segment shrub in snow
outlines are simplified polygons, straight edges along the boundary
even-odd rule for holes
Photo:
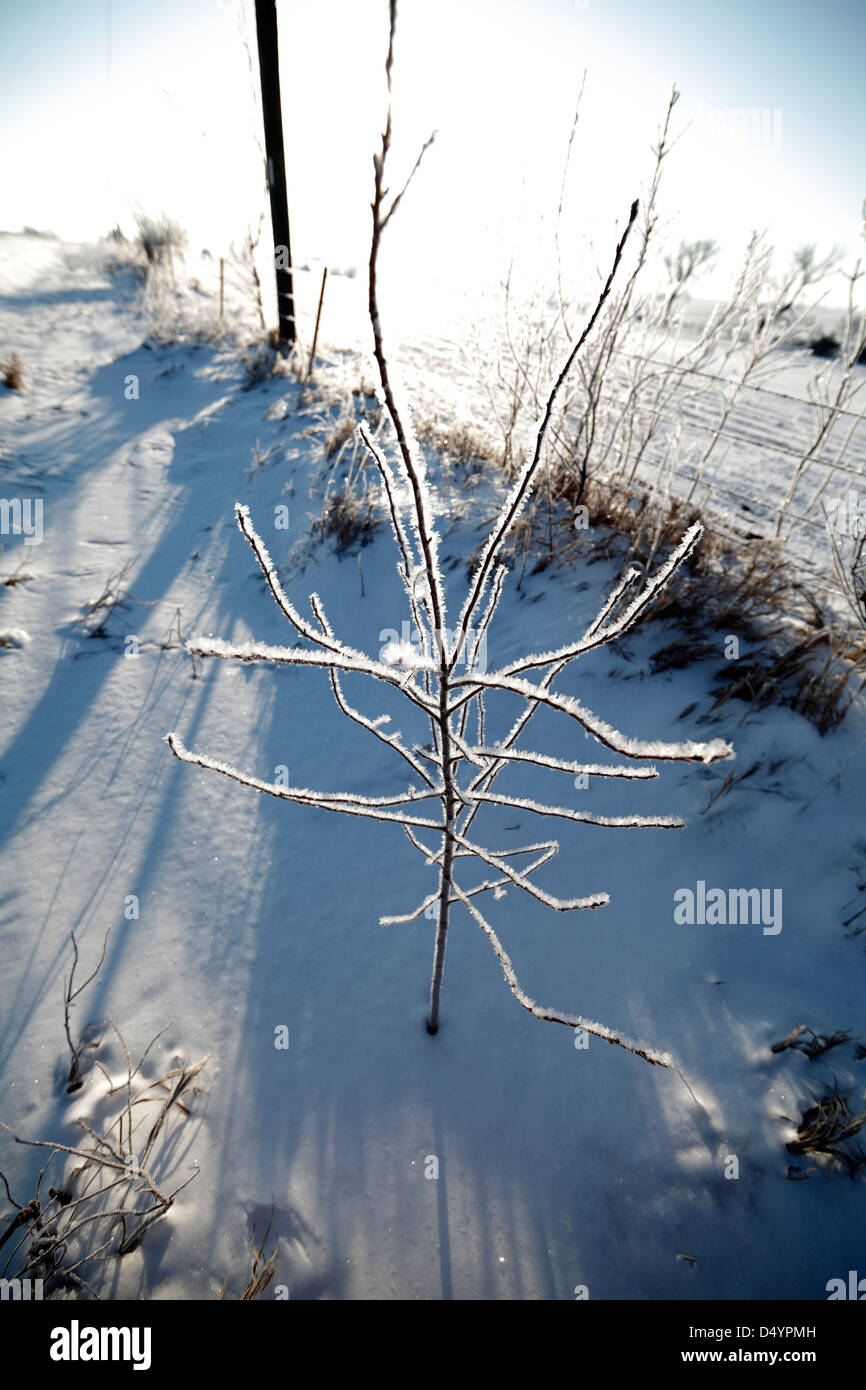
[[[411,431],[408,412],[398,400],[383,346],[377,298],[376,264],[381,235],[406,187],[385,211],[384,169],[391,136],[390,108],[380,153],[374,159],[373,235],[369,267],[369,300],[382,403],[395,432],[400,460],[395,469],[362,423],[359,431],[378,471],[395,542],[398,570],[419,644],[406,651],[398,644],[373,658],[336,636],[318,594],[310,595],[312,621],[303,616],[283,590],[276,569],[244,506],[235,506],[239,528],[251,546],[274,600],[305,646],[279,647],[253,641],[241,644],[201,638],[187,644],[196,655],[326,669],[339,711],[386,745],[411,768],[412,782],[392,795],[374,796],[273,785],[223,762],[188,750],[175,731],[166,736],[173,753],[180,759],[223,774],[257,791],[330,812],[372,818],[399,826],[436,875],[436,886],[410,913],[380,918],[382,924],[411,922],[432,911],[436,919],[428,1030],[436,1033],[451,908],[462,906],[488,938],[515,999],[537,1018],[583,1029],[659,1065],[671,1065],[668,1057],[601,1024],[533,1001],[525,992],[496,933],[479,908],[479,900],[513,886],[556,911],[595,909],[610,901],[606,892],[563,899],[537,884],[535,876],[559,851],[555,838],[512,848],[490,848],[471,833],[478,811],[488,805],[513,808],[547,818],[619,828],[677,828],[685,823],[675,816],[637,815],[610,817],[499,793],[495,785],[502,770],[521,761],[557,773],[643,780],[659,776],[647,760],[710,761],[734,756],[724,741],[670,743],[632,738],[611,727],[575,698],[556,691],[554,681],[577,657],[619,637],[637,622],[697,544],[703,527],[694,524],[664,564],[640,585],[638,569],[628,570],[584,633],[555,650],[529,654],[495,671],[480,671],[474,658],[496,613],[506,574],[499,555],[539,476],[549,424],[557,396],[610,291],[637,208],[636,202],[596,308],[551,387],[531,455],[519,472],[492,525],[456,620],[448,626],[445,583],[439,563],[440,538],[423,460]],[[548,756],[523,747],[519,741],[540,708],[557,712],[629,762],[597,765]],[[409,743],[399,731],[385,732],[388,715],[371,718],[348,703],[341,680],[347,671],[396,688],[429,723],[429,744]],[[492,692],[508,692],[521,698],[522,710],[505,738],[491,745],[485,737],[485,700]],[[487,876],[473,882],[458,881],[457,869],[474,862]],[[394,6],[386,71],[390,79],[394,26]]]
[[[183,251],[187,244],[187,236],[178,223],[163,215],[158,218],[153,218],[138,211],[135,215],[137,227],[137,243],[150,266],[159,266],[173,263],[173,253]]]
[[[833,357],[838,354],[840,347],[840,341],[834,336],[820,331],[809,341],[809,348],[813,355],[820,357]]]
[[[6,387],[10,390],[20,391],[24,390],[24,364],[16,353],[12,353],[10,356],[0,361],[0,374]]]

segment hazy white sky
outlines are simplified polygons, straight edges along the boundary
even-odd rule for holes
[[[588,264],[587,238],[606,264],[618,221],[650,175],[652,143],[674,80],[683,94],[674,114],[676,131],[691,123],[669,159],[663,201],[669,237],[714,237],[725,249],[719,272],[729,270],[752,228],[767,228],[783,252],[805,241],[844,244],[852,256],[863,250],[859,207],[866,190],[866,85],[862,81],[866,6],[854,0],[729,0],[726,5],[693,0],[401,0],[395,73],[393,185],[397,186],[431,128],[439,133],[392,233],[389,254],[398,273],[474,280],[501,273],[513,252],[527,275],[545,274],[539,216],[551,230],[572,114],[584,69],[588,72],[562,227],[566,255]],[[241,35],[246,28],[255,65],[253,0],[0,0],[0,227],[41,226],[73,239],[99,236],[117,221],[130,229],[132,206],[169,213],[218,256],[266,206],[259,152],[257,80]],[[284,116],[294,260],[362,266],[366,255],[372,155],[384,109],[383,63],[387,29],[387,0],[278,0]]]

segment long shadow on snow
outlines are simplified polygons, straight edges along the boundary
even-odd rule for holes
[[[11,778],[17,770],[21,781],[16,799],[10,796],[11,782],[0,808],[0,847],[14,829],[20,829],[24,811],[36,797],[61,751],[87,716],[110,669],[109,663],[94,662],[93,678],[86,685],[86,697],[72,710],[66,674],[68,656],[62,655],[49,684],[24,725],[14,745],[0,761],[0,779]],[[164,596],[189,560],[190,548],[202,525],[202,504],[197,488],[190,488],[182,504],[173,508],[170,523],[132,582],[136,597],[151,603]],[[131,433],[118,427],[120,419],[141,422],[138,416],[117,415],[101,422],[105,434],[99,448],[92,449],[89,467],[104,464],[107,451],[135,439],[167,415],[153,411],[146,418],[145,426]],[[124,366],[116,363],[96,376],[107,373],[122,380]],[[206,394],[215,399],[226,392],[214,391],[212,384]],[[193,440],[193,448],[204,453],[204,446]],[[141,354],[133,354],[127,363]]]

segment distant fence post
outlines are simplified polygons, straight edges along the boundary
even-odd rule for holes
[[[328,274],[328,267],[324,266],[319,299],[313,339],[309,360],[307,372],[307,380],[311,376],[315,357],[322,308],[326,282]]]

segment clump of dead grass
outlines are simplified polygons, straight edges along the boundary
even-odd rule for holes
[[[455,466],[477,470],[481,465],[499,463],[502,448],[494,443],[489,436],[475,426],[458,421],[448,421],[427,417],[416,422],[416,436],[420,443],[433,448],[447,462]]]
[[[802,1051],[812,1062],[836,1047],[855,1040],[851,1029],[834,1030],[831,1034],[822,1034],[800,1024],[783,1039],[772,1046],[771,1051],[776,1054],[789,1049]]]
[[[270,1218],[260,1245],[256,1245],[254,1233],[250,1240],[250,1249],[252,1257],[252,1264],[246,1286],[240,1296],[240,1301],[252,1301],[265,1291],[275,1275],[279,1262],[279,1255],[277,1245],[269,1255],[265,1254],[265,1247],[269,1238],[273,1222],[273,1206]],[[229,1280],[225,1280],[217,1296],[217,1302],[224,1298]]]
[[[359,490],[347,486],[326,494],[320,516],[314,520],[311,526],[311,536],[314,541],[332,540],[339,555],[363,547],[371,541],[382,524],[375,495],[370,489]]]
[[[130,596],[124,585],[124,581],[133,562],[131,558],[121,569],[107,578],[99,594],[85,603],[82,612],[76,621],[88,638],[108,638],[108,622],[118,609],[125,609],[129,607]]]
[[[791,1154],[812,1154],[826,1156],[845,1167],[852,1178],[866,1167],[866,1152],[861,1144],[851,1142],[866,1121],[866,1109],[855,1114],[849,1103],[853,1089],[844,1095],[840,1093],[837,1080],[833,1077],[832,1085],[826,1083],[824,1092],[820,1097],[811,1092],[814,1105],[805,1110],[797,1128],[797,1137],[785,1146]]]
[[[14,352],[0,360],[0,374],[7,389],[22,392],[25,385],[25,372],[23,360]]]
[[[620,567],[635,563],[648,572],[689,525],[700,518],[706,527],[702,542],[662,595],[646,621],[670,623],[677,634],[652,655],[654,670],[675,669],[719,652],[719,634],[738,637],[749,656],[725,662],[717,674],[711,716],[732,699],[747,703],[750,712],[777,701],[799,711],[824,735],[839,726],[866,681],[866,629],[844,621],[794,575],[778,540],[732,534],[684,500],[651,487],[609,476],[580,479],[558,467],[548,475],[511,537],[512,562],[519,570],[521,586],[526,575],[613,560]]]
[[[113,1077],[95,1056],[93,1069],[101,1072],[108,1088],[92,1100],[108,1114],[98,1130],[82,1117],[75,1120],[82,1137],[79,1143],[23,1138],[0,1121],[0,1129],[16,1143],[42,1152],[45,1158],[28,1201],[17,1201],[4,1174],[0,1172],[7,1203],[14,1210],[0,1236],[0,1278],[42,1280],[45,1298],[69,1292],[76,1296],[100,1296],[90,1283],[104,1275],[107,1264],[136,1250],[151,1227],[166,1218],[176,1198],[192,1178],[167,1191],[162,1174],[176,1149],[177,1112],[189,1119],[189,1103],[208,1057],[187,1066],[178,1056],[170,1068],[146,1067],[149,1056],[162,1034],[156,1034],[135,1064],[122,1034],[112,1020],[86,1027],[77,1046],[73,1044],[69,1016],[71,1004],[94,979],[104,962],[107,937],[95,969],[79,987],[73,986],[79,951],[72,933],[73,965],[64,987],[64,1027],[73,1062],[66,1075],[59,1071],[66,1093],[81,1090],[83,1051],[103,1049],[105,1033],[111,1027],[125,1064]],[[53,1185],[47,1186],[48,1169],[52,1169]]]
[[[23,569],[27,560],[22,559],[13,571],[0,579],[0,586],[12,588],[32,581],[34,576]]]
[[[381,409],[376,399],[365,391],[363,385],[345,396],[325,396],[326,408],[311,427],[310,434],[319,438],[322,464],[322,476],[316,490],[321,489],[322,502],[320,514],[313,519],[310,530],[311,542],[333,541],[338,555],[361,549],[371,541],[383,523],[377,481],[370,477],[367,453],[361,446],[358,426],[363,421],[374,433],[382,429]]]

